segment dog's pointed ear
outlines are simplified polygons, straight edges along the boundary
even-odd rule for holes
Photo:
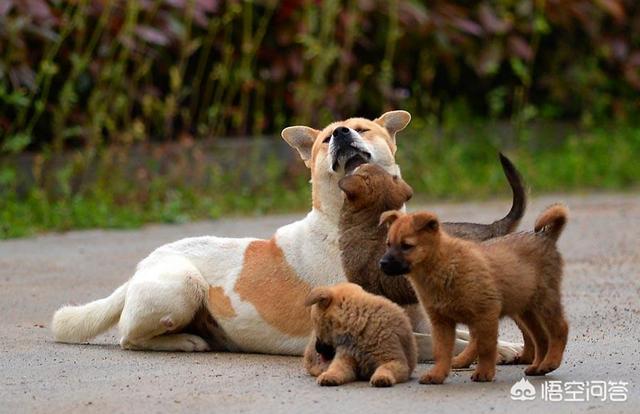
[[[310,291],[305,300],[304,305],[308,307],[316,304],[322,309],[326,309],[330,304],[333,299],[333,295],[331,290],[326,287],[316,287]]]
[[[380,217],[379,224],[379,226],[387,225],[389,226],[393,224],[402,214],[400,211],[395,210],[391,210],[389,211],[383,212]]]
[[[418,213],[413,216],[413,226],[416,231],[422,231],[437,232],[440,228],[438,217],[431,213]]]
[[[340,189],[344,192],[348,200],[352,201],[362,194],[365,189],[365,181],[363,177],[355,174],[346,176],[339,180],[338,185]]]
[[[282,138],[292,147],[296,149],[305,163],[310,160],[313,145],[320,131],[314,129],[306,126],[292,126],[284,129],[281,134]]]
[[[411,119],[411,116],[409,112],[401,110],[397,110],[391,111],[385,113],[375,120],[373,121],[387,129],[392,138],[395,140],[395,134],[400,131],[404,129],[409,123]]]

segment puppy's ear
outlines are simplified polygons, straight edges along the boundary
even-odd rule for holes
[[[395,139],[395,134],[405,128],[411,120],[411,116],[409,112],[401,110],[397,110],[395,111],[390,111],[385,113],[375,120],[374,121],[382,126],[387,129],[391,137]]]
[[[313,289],[307,296],[304,303],[305,306],[311,306],[317,303],[320,308],[325,309],[328,307],[333,299],[333,295],[330,289],[326,287],[317,287]]]
[[[344,192],[347,198],[351,201],[355,200],[359,196],[363,194],[366,189],[366,185],[365,181],[363,177],[359,175],[350,175],[346,176],[339,180],[338,184],[340,189]]]
[[[380,217],[379,226],[387,225],[389,226],[393,224],[402,214],[400,211],[395,210],[391,210],[389,211],[383,212]]]
[[[284,129],[281,134],[282,137],[289,145],[297,150],[305,164],[310,160],[312,147],[320,131],[314,129],[306,126],[292,126]]]
[[[428,213],[418,213],[413,216],[413,226],[416,231],[422,231],[437,232],[440,228],[438,218],[434,214]]]

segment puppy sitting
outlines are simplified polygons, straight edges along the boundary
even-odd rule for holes
[[[491,381],[495,376],[496,351],[499,317],[507,315],[516,317],[532,337],[535,351],[534,362],[524,371],[528,375],[543,375],[556,369],[560,365],[568,337],[568,325],[564,317],[560,290],[563,262],[555,244],[567,220],[567,211],[564,206],[556,205],[549,208],[537,219],[534,232],[521,232],[479,243],[467,241],[453,237],[441,230],[439,221],[435,215],[425,212],[407,215],[397,211],[386,212],[381,217],[381,223],[391,223],[388,233],[388,248],[380,263],[382,270],[390,276],[407,274],[431,320],[434,345],[435,366],[420,378],[421,383],[442,383],[450,372],[456,322],[469,325],[471,336],[468,354],[478,354],[479,362],[472,377],[473,381]]]
[[[330,287],[318,287],[313,289],[306,298],[305,305],[312,306],[311,317],[314,330],[304,355],[305,367],[309,373],[317,377],[318,384],[325,386],[339,385],[361,379],[370,379],[371,386],[380,387],[388,387],[408,380],[417,363],[417,352],[410,322],[402,308],[385,298],[367,293],[360,286],[350,283],[343,283]]]

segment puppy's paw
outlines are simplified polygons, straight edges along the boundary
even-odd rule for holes
[[[528,367],[525,371],[526,376],[527,375],[534,376],[541,376],[553,371],[558,368],[558,364],[553,364],[542,362],[538,367],[534,367],[536,369],[529,369],[533,366]]]
[[[524,346],[523,344],[511,343],[512,342],[499,341],[497,348],[498,356],[496,362],[500,365],[510,364],[514,364],[520,354],[523,352]]]
[[[394,385],[396,381],[394,377],[387,373],[374,373],[370,380],[370,384],[374,387],[390,387]]]
[[[446,378],[446,374],[443,373],[435,370],[431,370],[420,377],[419,382],[422,384],[441,384],[443,383],[445,378]]]
[[[544,375],[544,373],[539,373],[538,370],[538,366],[536,365],[529,365],[525,370],[525,375],[530,376],[535,376]]]
[[[482,370],[476,369],[476,370],[472,375],[471,377],[472,381],[479,382],[488,382],[493,381],[493,380],[495,376],[495,370]]]
[[[333,373],[329,372],[324,372],[317,377],[317,383],[322,386],[337,386],[343,384],[344,382],[343,378]]]

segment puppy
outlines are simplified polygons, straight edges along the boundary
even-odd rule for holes
[[[399,209],[412,197],[412,189],[398,176],[390,174],[380,167],[372,164],[365,164],[358,167],[353,173],[342,178],[338,183],[346,198],[341,209],[338,230],[342,264],[347,280],[360,285],[368,292],[384,296],[405,307],[409,314],[415,330],[422,332],[427,328],[425,318],[417,307],[418,300],[407,278],[388,278],[381,272],[378,263],[386,249],[385,243],[387,231],[386,226],[378,226],[379,216],[385,211]],[[518,225],[526,207],[526,194],[521,176],[511,161],[504,154],[499,154],[504,173],[512,189],[513,199],[511,208],[505,217],[490,224],[463,223],[442,223],[444,230],[454,236],[470,240],[482,241],[512,232]],[[514,362],[527,364],[532,362],[534,353],[532,340],[520,323],[516,321],[522,332],[525,346],[523,350]],[[458,368],[468,367],[476,358],[473,347],[466,347],[464,351],[454,358],[453,367]]]
[[[350,283],[343,283],[328,287],[315,287],[306,298],[305,305],[312,306],[311,313],[313,332],[306,349],[304,357],[305,367],[310,374],[317,377],[317,383],[323,386],[335,386],[361,379],[370,379],[371,386],[380,387],[388,387],[408,380],[417,363],[417,349],[410,322],[402,308],[385,298],[365,292],[360,286]]]
[[[390,224],[387,251],[379,263],[383,272],[390,276],[407,274],[430,318],[434,340],[435,366],[420,378],[421,383],[441,384],[450,372],[456,322],[469,325],[471,336],[471,344],[466,352],[478,355],[479,363],[471,378],[475,381],[492,381],[495,375],[496,351],[499,318],[506,315],[516,317],[528,332],[534,343],[535,353],[533,363],[524,371],[528,375],[543,375],[559,367],[567,341],[568,325],[565,319],[560,290],[563,262],[555,244],[567,222],[567,209],[559,204],[545,210],[536,221],[534,232],[520,232],[481,243],[472,242],[453,237],[443,231],[436,216],[427,212],[406,214],[396,211],[383,213],[380,222]]]
[[[399,305],[410,305],[417,304],[418,300],[409,282],[404,278],[393,278],[385,277],[378,264],[386,249],[387,227],[378,225],[380,216],[385,211],[400,209],[412,196],[413,192],[410,186],[398,176],[390,174],[378,165],[365,164],[360,166],[350,175],[344,177],[337,183],[345,195],[339,222],[339,242],[342,264],[348,281],[360,285],[368,292],[386,297]],[[480,241],[510,233],[517,227],[523,215],[526,204],[526,196],[520,175],[509,159],[499,153],[502,166],[513,192],[513,203],[510,211],[505,217],[490,224],[462,223],[442,223],[444,230],[451,235],[470,240]]]

